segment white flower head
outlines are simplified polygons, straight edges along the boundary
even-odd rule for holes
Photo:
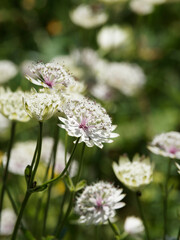
[[[34,84],[40,86],[42,86],[46,88],[58,90],[64,90],[69,84],[73,84],[74,82],[74,78],[66,71],[64,67],[56,63],[49,63],[45,64],[41,62],[33,66],[30,70],[32,72],[33,76],[26,75],[26,78]]]
[[[104,26],[99,32],[97,36],[97,41],[100,48],[105,50],[108,51],[113,50],[111,49],[116,49],[126,43],[131,39],[131,35],[128,29],[121,27],[117,25],[113,25],[111,26]]]
[[[151,143],[149,144],[148,149],[152,152],[156,154],[161,155],[165,157],[180,159],[180,133],[172,131],[172,132],[163,133],[159,135],[155,136]]]
[[[91,94],[98,99],[105,101],[108,100],[112,99],[113,95],[112,90],[108,85],[104,84],[96,84],[92,86],[90,90]]]
[[[19,142],[15,144],[11,152],[11,159],[10,159],[8,171],[14,174],[20,175],[23,176],[24,174],[25,169],[27,165],[30,165],[32,160],[36,145],[36,142],[34,141],[27,141],[23,142]],[[6,166],[7,157],[6,153],[3,158],[3,165]]]
[[[58,125],[68,131],[68,135],[80,138],[79,142],[85,142],[88,147],[91,147],[95,145],[101,148],[103,147],[103,143],[109,143],[113,142],[111,138],[114,138],[120,135],[111,132],[115,130],[116,126],[112,125],[111,119],[104,108],[99,104],[95,102],[84,97],[80,100],[70,100],[65,104],[64,111],[66,118],[60,116],[59,119],[63,124]]]
[[[12,62],[8,60],[1,60],[0,63],[0,84],[2,84],[8,81],[12,78],[15,77],[18,71],[16,65]]]
[[[56,160],[55,169],[55,173],[59,174],[64,170],[65,166],[65,150],[64,146],[62,142],[59,142],[57,147]],[[53,138],[48,137],[44,137],[46,138],[43,138],[42,144],[41,159],[47,164],[48,164],[51,153],[51,152],[53,145]],[[75,160],[74,159],[71,165],[70,172],[70,176],[72,177],[76,175],[77,173],[78,166],[78,162]],[[71,154],[67,153],[67,160],[69,159],[70,155]]]
[[[116,162],[113,162],[113,169],[115,174],[119,181],[120,181],[131,190],[136,191],[140,190],[141,188],[150,183],[153,179],[153,166],[150,162],[150,161],[148,157],[140,157],[137,153],[134,157],[132,163],[127,156],[120,156],[118,165]]]
[[[140,15],[147,15],[153,12],[154,8],[154,6],[150,1],[144,0],[131,0],[130,5],[130,9],[134,12]]]
[[[117,89],[127,96],[132,96],[136,94],[144,85],[146,81],[146,77],[141,67],[136,64],[132,64],[124,62],[121,63],[115,62],[108,64],[106,72],[107,83],[111,86]]]
[[[108,17],[108,15],[101,9],[100,5],[94,4],[95,5],[90,5],[82,4],[80,5],[72,11],[70,13],[70,17],[73,23],[84,28],[88,29],[99,26],[103,24],[107,21]],[[83,22],[82,20],[83,18]]]
[[[5,89],[1,87],[0,90],[0,114],[1,112],[4,116],[10,120],[13,120],[22,122],[26,122],[30,119],[28,115],[24,109],[22,98],[28,94],[26,93],[25,93],[20,90],[13,92],[9,89]]]
[[[16,220],[16,216],[12,209],[6,208],[7,209],[3,209],[1,214],[1,218],[0,227],[1,225],[0,231],[0,235],[7,236],[12,234],[15,224]]]
[[[50,94],[46,92],[40,92],[32,91],[31,94],[29,94],[23,98],[23,101],[25,109],[27,113],[30,117],[35,119],[41,122],[47,120],[57,113],[57,109],[59,108],[61,103],[61,99],[59,95],[54,92],[53,94],[53,92]]]
[[[139,218],[134,216],[130,216],[125,219],[124,228],[125,232],[131,235],[135,235],[140,234],[144,231],[144,226],[142,220]]]
[[[108,220],[109,219],[113,219],[115,215],[115,210],[121,208],[126,204],[120,201],[125,197],[125,194],[122,194],[123,189],[119,189],[115,187],[111,183],[101,181],[90,186],[86,186],[84,190],[81,195],[77,198],[76,203],[75,209],[78,214],[80,215],[80,220],[79,218],[80,223],[93,224],[97,225],[98,224],[106,224]]]

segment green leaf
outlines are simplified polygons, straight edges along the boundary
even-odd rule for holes
[[[40,192],[45,190],[46,188],[47,190],[48,185],[41,185],[43,186],[38,186],[33,190],[31,191],[36,192]]]
[[[67,186],[71,192],[75,191],[75,187],[71,178],[67,175],[65,177],[65,181],[67,185]]]
[[[76,184],[75,191],[79,191],[80,190],[86,186],[86,180],[82,180]]]
[[[28,184],[30,178],[31,170],[31,166],[29,165],[27,165],[24,172],[26,183]]]

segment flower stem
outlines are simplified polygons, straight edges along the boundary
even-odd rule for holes
[[[180,226],[179,228],[177,238],[177,240],[180,240]]]
[[[60,236],[59,235],[61,232],[71,211],[73,204],[74,197],[75,195],[75,191],[72,191],[70,195],[70,197],[69,204],[64,217],[62,220],[62,223],[61,221],[60,225],[57,230],[56,236]],[[75,187],[78,182],[80,177],[80,176],[83,164],[83,160],[85,148],[85,143],[83,143],[82,150],[81,154],[79,167],[75,183]]]
[[[54,132],[54,136],[53,153],[53,164],[52,168],[51,179],[55,178],[54,177],[54,173],[56,161],[57,147],[59,139],[59,131],[60,129],[58,125],[56,124],[55,130]],[[46,227],[48,212],[49,206],[51,193],[52,185],[50,185],[48,189],[48,193],[47,200],[45,208],[44,217],[43,224],[43,228],[42,233],[44,237],[45,234]]]
[[[167,228],[167,213],[168,197],[168,182],[170,174],[171,164],[171,159],[168,159],[168,163],[166,177],[164,188],[164,197],[163,204],[164,202],[163,207],[163,211],[164,221],[164,225],[163,240],[167,239],[166,238]]]
[[[141,193],[140,192],[136,192],[136,197],[139,210],[141,218],[143,222],[145,230],[147,240],[150,240],[150,237],[146,221],[144,215],[142,208],[142,207],[140,199]]]
[[[30,197],[32,193],[32,191],[30,191],[30,188],[33,187],[34,181],[35,176],[39,162],[41,153],[42,137],[42,129],[43,125],[42,122],[39,122],[39,133],[37,146],[39,147],[36,150],[35,148],[35,152],[37,151],[37,156],[34,168],[32,171],[32,175],[30,177],[29,186],[27,186],[27,188],[25,196],[21,206],[21,208],[16,222],[13,233],[12,234],[11,240],[15,240],[16,238],[19,227],[19,225],[20,225],[24,210]],[[32,162],[31,166],[33,163],[35,154],[34,154]]]
[[[1,213],[3,205],[4,196],[6,184],[8,173],[9,161],[10,163],[11,150],[13,145],[14,137],[15,133],[16,123],[15,121],[12,121],[11,128],[11,133],[10,140],[7,153],[7,160],[6,165],[4,171],[4,173],[2,181],[3,182],[2,185],[0,200],[0,223],[1,221]],[[1,225],[0,227],[1,229]]]
[[[114,233],[117,240],[120,240],[121,238],[121,236],[118,228],[115,223],[112,223],[109,218],[108,221],[108,222],[111,228]]]

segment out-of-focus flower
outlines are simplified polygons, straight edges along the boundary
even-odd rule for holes
[[[19,142],[15,144],[11,152],[11,158],[9,164],[8,171],[14,174],[21,175],[23,176],[24,174],[25,169],[27,165],[30,165],[32,160],[36,145],[36,142],[34,141],[27,141],[23,142]],[[3,158],[3,165],[6,166],[7,157],[6,153]]]
[[[175,158],[180,159],[180,133],[172,131],[172,132],[163,133],[156,136],[154,138],[150,144],[149,143],[148,149],[152,152],[156,154],[161,155],[165,157]]]
[[[62,23],[60,21],[56,20],[52,20],[50,21],[49,21],[46,28],[50,35],[51,35],[55,36],[60,34],[62,30]]]
[[[97,41],[100,48],[106,51],[108,51],[119,48],[120,46],[127,45],[131,38],[131,34],[128,28],[124,28],[117,25],[114,25],[110,26],[104,26],[99,32],[97,36]]]
[[[142,233],[144,231],[144,227],[141,219],[137,217],[133,216],[129,216],[131,217],[127,217],[125,220],[124,227],[125,232],[131,235],[134,235]]]
[[[95,84],[90,90],[91,94],[98,99],[105,101],[112,99],[113,96],[112,91],[112,90],[108,85],[104,84]]]
[[[79,142],[85,142],[88,147],[91,147],[95,145],[101,148],[103,147],[103,143],[109,143],[114,142],[110,139],[119,136],[117,133],[111,133],[115,130],[116,126],[112,125],[112,121],[106,111],[101,105],[94,102],[86,98],[84,98],[79,101],[71,100],[67,101],[63,110],[67,118],[59,117],[63,124],[58,125],[68,131],[68,135],[80,138]]]
[[[0,227],[1,225],[0,231],[0,235],[7,236],[12,234],[16,220],[16,216],[14,212],[12,212],[14,211],[8,208],[5,209],[3,209],[1,214],[1,218]]]
[[[0,63],[0,84],[2,84],[8,81],[12,78],[15,77],[18,71],[16,65],[12,62],[8,60],[1,60]]]
[[[23,98],[23,101],[25,109],[27,113],[30,117],[35,119],[41,122],[47,120],[57,113],[58,108],[60,108],[61,100],[60,96],[54,92],[51,93],[51,94],[44,92],[40,92],[32,91],[31,94],[29,94]]]
[[[115,210],[121,208],[126,204],[120,201],[125,197],[125,194],[122,194],[123,189],[118,189],[113,186],[112,184],[105,182],[101,181],[85,188],[81,195],[77,198],[76,203],[75,209],[76,211],[80,216],[80,223],[93,224],[106,224],[108,220],[109,219],[113,219],[115,215]]]
[[[177,163],[175,163],[178,170],[179,175],[180,173],[180,165]]]
[[[153,166],[150,162],[149,158],[147,157],[140,157],[137,153],[134,157],[132,163],[127,156],[121,156],[119,159],[119,165],[115,162],[113,162],[113,169],[116,176],[119,180],[120,181],[130,189],[136,191],[140,190],[141,188],[150,183],[153,179]]]
[[[145,83],[146,82],[146,78],[144,73],[141,67],[136,64],[132,64],[124,62],[118,63],[119,62],[116,62],[108,64],[107,69],[105,73],[107,79],[107,83],[111,86],[118,89],[119,90],[124,94],[128,96],[132,96],[136,94],[142,87]]]
[[[46,63],[48,64],[40,63],[35,64],[30,70],[32,72],[33,76],[32,78],[32,75],[26,75],[26,78],[34,84],[40,86],[42,86],[46,88],[58,90],[64,90],[67,86],[71,84],[73,85],[75,80],[74,79],[71,75],[71,74],[66,71],[64,67],[56,63]]]
[[[64,170],[65,166],[65,149],[63,144],[61,143],[63,142],[59,142],[57,147],[56,162],[55,169],[55,173],[58,174],[62,172]],[[53,138],[47,137],[45,138],[43,138],[42,147],[41,155],[41,159],[47,164],[48,164],[51,153],[51,152],[53,145]],[[78,165],[77,161],[74,160],[71,165],[70,172],[71,177],[75,176],[77,172],[78,166]],[[71,154],[67,153],[67,160],[69,159],[70,155]]]
[[[10,121],[5,117],[1,114],[0,115],[0,133],[4,132],[4,130],[5,130],[9,127],[10,123]]]
[[[130,5],[130,9],[134,12],[140,15],[145,15],[149,14],[153,12],[154,8],[153,4],[145,0],[131,0]]]
[[[117,3],[124,3],[128,1],[126,0],[99,0],[99,1],[110,4]]]
[[[18,90],[15,92],[13,92],[9,89],[5,89],[1,87],[0,90],[0,113],[1,113],[6,117],[11,120],[25,122],[29,121],[30,118],[29,117],[24,109],[22,98],[27,95],[29,94],[27,93],[25,93],[20,90]]]
[[[87,29],[99,26],[103,24],[107,21],[108,17],[108,15],[104,12],[100,6],[101,5],[88,5],[82,4],[80,5],[72,11],[70,13],[70,17],[73,23],[77,25]]]

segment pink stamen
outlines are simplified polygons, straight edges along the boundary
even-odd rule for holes
[[[176,147],[172,146],[168,149],[169,154],[170,153],[175,154],[178,150]]]
[[[79,126],[80,129],[81,127],[84,131],[88,130],[87,121],[87,119],[86,118],[82,118],[82,120]]]
[[[99,197],[96,199],[96,206],[97,210],[101,210],[103,206],[102,199],[103,198]]]

